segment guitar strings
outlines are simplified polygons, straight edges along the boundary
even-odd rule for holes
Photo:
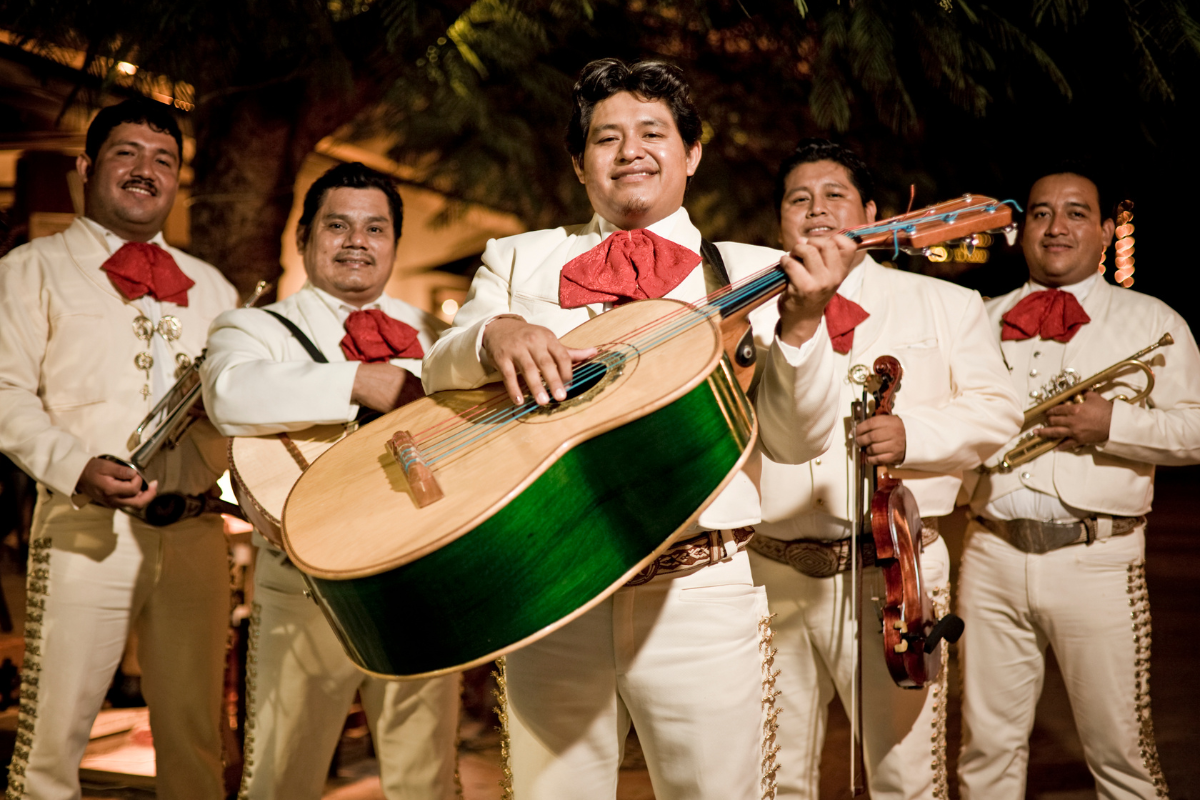
[[[615,345],[628,345],[636,354],[657,347],[713,317],[736,311],[787,282],[781,266],[773,265],[737,283],[722,287],[702,299],[627,332],[595,357],[579,364],[567,386],[568,391],[600,377],[607,371],[626,362],[633,356],[612,350]],[[420,446],[425,462],[430,465],[454,454],[486,437],[506,429],[507,425],[541,408],[531,399],[519,405],[497,408],[509,399],[504,395],[499,395],[414,435],[414,439]],[[960,215],[973,212],[989,213],[1002,203],[1017,206],[1010,200],[963,207],[961,198],[883,223],[863,226],[842,232],[853,239],[880,233],[891,233],[898,253],[900,233],[912,234],[920,227],[932,223],[954,223]],[[638,336],[648,332],[651,338],[636,342]],[[953,208],[937,213],[928,213],[948,206]]]

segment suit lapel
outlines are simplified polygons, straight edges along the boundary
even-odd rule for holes
[[[296,308],[303,321],[303,327],[321,351],[330,362],[345,361],[345,356],[339,345],[345,334],[344,327],[340,324],[336,315],[307,283],[295,296]]]
[[[63,234],[68,253],[81,273],[105,293],[126,304],[129,302],[117,290],[101,267],[109,256],[107,249],[97,239],[81,218],[77,217]]]
[[[852,360],[868,350],[879,338],[889,311],[888,306],[890,295],[889,286],[891,282],[887,269],[879,266],[869,255],[858,268],[864,270],[862,288],[860,294],[860,304],[869,314],[868,318],[855,328],[854,340],[850,355]]]
[[[1089,351],[1094,342],[1094,338],[1101,335],[1104,326],[1089,323],[1083,325],[1064,347],[1064,365],[1083,363],[1082,354]],[[1116,289],[1101,278],[1098,278],[1081,305],[1091,320],[1100,320],[1107,316],[1113,293]]]

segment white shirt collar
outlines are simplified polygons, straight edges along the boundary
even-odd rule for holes
[[[1098,271],[1083,280],[1071,285],[1056,287],[1049,287],[1038,283],[1030,279],[1028,282],[1031,288],[1031,292],[1047,290],[1051,288],[1058,288],[1075,296],[1078,301],[1082,303],[1096,284],[1102,277]]]
[[[644,228],[655,234],[678,244],[672,235],[681,219],[687,219],[687,211],[682,206],[670,215]],[[596,213],[596,217],[599,223],[599,229],[602,241],[613,233],[623,230]]]
[[[360,309],[344,301],[317,287],[310,282],[306,282],[303,288],[312,290],[338,319],[340,324],[344,325],[347,319],[352,312]],[[381,301],[383,296],[382,293],[379,298],[362,306],[361,310],[382,309]]]
[[[85,216],[80,218],[102,244],[110,255],[114,253],[128,241],[122,238],[91,218]],[[165,249],[167,245],[161,231],[161,229],[149,242]]]
[[[876,263],[868,253],[859,265],[853,268],[837,289],[837,293],[849,300],[857,302],[861,296],[865,270],[868,263]]]

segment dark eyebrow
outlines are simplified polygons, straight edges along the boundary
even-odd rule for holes
[[[335,212],[329,212],[322,216],[324,220],[339,220],[350,221],[351,217],[347,214]],[[374,215],[364,220],[368,223],[382,222],[391,223],[389,216],[379,215]]]
[[[664,120],[653,117],[648,117],[637,120],[636,125],[641,126],[649,126],[664,127],[668,124]],[[617,130],[621,127],[616,123],[608,123],[606,124],[593,126],[592,132],[597,133],[608,130]]]

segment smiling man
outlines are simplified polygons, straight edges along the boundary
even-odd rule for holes
[[[724,284],[781,262],[790,282],[778,305],[771,303],[752,314],[758,349],[760,446],[780,461],[801,462],[827,448],[836,411],[832,356],[822,320],[823,308],[848,270],[854,246],[847,240],[798,241],[790,254],[744,245],[706,243],[682,207],[686,186],[701,161],[700,118],[678,69],[654,61],[630,65],[607,58],[585,66],[575,88],[566,146],[595,213],[590,222],[491,241],[454,325],[426,357],[423,380],[428,390],[469,389],[501,378],[516,402],[524,396],[520,378],[539,404],[562,399],[573,365],[593,352],[564,348],[558,337],[617,304],[654,296],[695,302]],[[744,545],[759,517],[758,496],[749,478],[740,471],[679,541],[627,585],[567,625],[507,657],[508,724],[513,791],[520,800],[612,800],[629,724],[636,726],[658,800],[750,800],[771,792],[774,713],[761,659],[768,651],[765,596],[752,580]],[[673,491],[664,485],[644,487],[649,494]]]
[[[1146,515],[1150,510],[1155,465],[1180,465],[1200,462],[1200,353],[1185,320],[1160,300],[1108,283],[1097,269],[1114,234],[1114,222],[1095,177],[1085,165],[1070,164],[1035,181],[1030,191],[1021,239],[1030,279],[1023,287],[987,303],[993,336],[1000,340],[1012,388],[1035,405],[1041,388],[1068,367],[1079,377],[1092,376],[1171,333],[1175,343],[1152,356],[1155,385],[1148,399],[1134,405],[1107,399],[1120,392],[1133,396],[1126,384],[1085,394],[1083,402],[1058,404],[1026,429],[1063,442],[1058,448],[1007,471],[990,466],[974,491],[971,506],[977,516],[969,529],[964,551],[959,609],[964,619],[964,742],[958,770],[964,799],[1017,800],[1024,797],[1030,734],[1044,675],[1046,646],[1052,647],[1062,673],[1083,749],[1101,799],[1168,797],[1155,746],[1149,698],[1150,615],[1144,575]],[[1146,384],[1138,372],[1123,374],[1139,388]]]
[[[148,484],[132,470],[99,457],[105,453],[128,459],[130,433],[202,350],[209,322],[236,303],[236,293],[215,268],[165,244],[161,231],[177,195],[183,135],[167,108],[149,100],[130,100],[97,113],[76,166],[85,186],[85,214],[61,234],[38,239],[12,252],[0,264],[0,449],[39,482],[30,551],[21,708],[7,798],[79,798],[78,769],[93,721],[120,660],[131,626],[135,626],[156,754],[158,797],[211,800],[224,797],[219,723],[229,597],[226,545],[220,516],[208,513],[158,529],[135,517],[159,492],[206,493],[224,470],[225,442],[205,420],[194,425],[179,447],[163,451],[146,469]]]
[[[975,467],[1016,432],[1020,417],[1015,393],[1004,385],[1006,374],[979,294],[939,280],[884,267],[863,252],[826,313],[840,389],[839,412],[849,433],[851,402],[861,397],[861,388],[844,378],[854,364],[872,365],[881,354],[898,358],[904,371],[891,415],[870,418],[857,426],[857,439],[845,438],[812,462],[794,467],[765,457],[761,475],[763,521],[750,545],[753,574],[767,589],[777,638],[780,702],[788,715],[780,733],[779,799],[816,800],[828,707],[836,694],[849,714],[854,683],[855,625],[851,610],[850,556],[852,448],[860,448],[867,464],[883,466],[914,494],[923,520],[921,569],[939,618],[949,610],[948,550],[938,531],[938,519],[952,510],[965,471]],[[881,570],[869,560],[863,574],[862,736],[870,795],[877,800],[929,800],[946,797],[945,736],[946,668],[937,682],[917,691],[896,686],[887,670],[877,599],[885,595]],[[804,238],[824,238],[876,219],[873,173],[857,154],[828,140],[805,139],[779,169],[775,191],[784,248]]]
[[[299,292],[263,309],[237,309],[214,321],[202,374],[206,407],[217,428],[231,437],[299,432],[314,425],[353,425],[367,413],[377,416],[421,396],[421,357],[445,325],[435,317],[383,292],[393,269],[402,223],[402,201],[392,181],[358,163],[337,165],[313,183],[306,194],[295,238],[309,279]],[[242,797],[251,800],[316,800],[321,796],[331,759],[356,693],[361,697],[380,763],[383,794],[389,800],[452,800],[455,796],[458,675],[409,682],[387,681],[364,674],[351,662],[317,605],[305,595],[304,578],[281,551],[256,532],[257,557],[249,657],[257,668],[249,685]]]

